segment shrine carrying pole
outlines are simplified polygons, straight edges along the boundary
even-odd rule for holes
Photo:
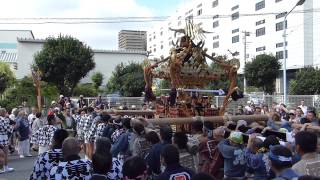
[[[236,122],[240,120],[244,120],[248,122],[248,123],[255,122],[267,122],[268,118],[268,116],[266,115],[240,115],[236,116],[215,116],[205,117],[201,116],[197,117],[193,117],[175,118],[164,118],[150,119],[146,119],[147,122],[152,124],[155,125],[175,124],[184,124],[191,123],[198,120],[203,121],[208,121],[214,123],[220,123],[222,124],[228,121],[234,121]]]

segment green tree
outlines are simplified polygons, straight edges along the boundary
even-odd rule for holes
[[[86,45],[78,40],[70,36],[63,36],[61,35],[57,38],[47,38],[43,48],[40,52],[35,55],[35,61],[34,68],[39,69],[42,73],[42,80],[53,84],[57,87],[60,93],[66,96],[70,96],[77,84],[81,79],[87,75],[87,73],[95,67],[95,64],[93,58],[93,52],[90,47]]]
[[[319,94],[320,92],[320,70],[317,68],[310,67],[306,67],[296,72],[295,79],[291,80],[289,83],[289,94],[298,95],[312,95]]]
[[[0,94],[2,94],[6,89],[12,85],[15,79],[14,75],[10,68],[8,64],[3,62],[0,62]]]
[[[92,75],[91,79],[93,82],[95,89],[98,90],[98,89],[102,84],[104,78],[102,73],[100,72],[96,72],[96,73]]]
[[[5,107],[8,109],[12,109],[12,108],[20,106],[23,101],[27,102],[28,106],[37,106],[36,90],[33,84],[33,81],[31,77],[29,77],[25,76],[25,77],[15,82],[14,87],[9,88],[5,91],[5,95],[3,99],[0,102],[0,106]],[[45,82],[41,82],[41,87],[42,95],[44,99],[47,106],[49,105],[51,101],[56,100],[59,94],[57,88],[53,85],[49,84]]]
[[[266,93],[272,94],[275,90],[275,84],[274,82],[276,78],[279,73],[279,70],[281,66],[281,63],[272,55],[263,54],[258,56],[250,62],[247,62],[246,66],[245,67],[245,76],[248,83],[248,85],[254,86],[258,88],[262,88],[262,90]]]
[[[136,97],[141,96],[145,86],[143,68],[143,66],[139,63],[132,62],[127,65],[125,65],[122,63],[118,64],[112,74],[107,84],[106,90],[108,94],[109,93],[119,92],[121,96]]]
[[[78,96],[82,95],[86,97],[96,97],[97,95],[98,94],[96,89],[91,87],[93,86],[90,84],[78,84],[74,90],[73,95],[74,96],[80,97]]]

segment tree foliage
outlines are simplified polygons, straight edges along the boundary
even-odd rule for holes
[[[63,36],[61,35],[57,38],[47,38],[43,48],[40,52],[35,55],[35,63],[34,67],[38,69],[42,72],[42,80],[53,84],[57,87],[60,93],[66,96],[70,96],[77,84],[81,79],[87,75],[87,73],[95,67],[95,64],[93,58],[93,52],[90,47],[86,45],[78,40],[70,36]]]
[[[127,65],[126,65],[122,63],[117,65],[110,78],[107,84],[107,90],[106,88],[107,93],[112,93],[119,92],[121,96],[136,97],[141,96],[145,86],[143,68],[142,64],[133,62],[132,62]]]
[[[248,62],[245,66],[245,76],[249,85],[254,86],[258,88],[262,88],[262,90],[266,93],[272,94],[275,90],[275,83],[274,83],[276,78],[279,73],[279,70],[281,66],[280,62],[272,55],[263,54],[261,55],[255,56],[257,57],[251,61],[253,62]]]
[[[295,95],[312,95],[319,94],[320,92],[320,69],[311,67],[306,67],[296,72],[296,77],[295,79],[290,81],[289,84],[289,93]]]
[[[2,94],[6,89],[7,88],[11,85],[12,85],[15,79],[14,75],[9,66],[9,65],[3,62],[0,62],[0,94]]]
[[[73,95],[74,96],[80,97],[78,96],[82,95],[86,97],[96,97],[98,93],[97,89],[93,88],[91,84],[78,84],[74,90]]]
[[[10,109],[20,106],[23,101],[27,102],[28,106],[37,106],[36,90],[33,84],[33,81],[31,77],[29,77],[25,76],[25,77],[15,82],[14,87],[12,87],[6,90],[4,98],[0,101],[0,106]],[[59,95],[58,91],[56,87],[45,82],[41,82],[42,91],[42,95],[44,98],[46,105],[50,105],[49,104],[52,100],[56,100],[57,96]]]
[[[91,79],[96,90],[101,86],[104,78],[102,73],[100,72],[96,72],[96,73],[92,75]]]

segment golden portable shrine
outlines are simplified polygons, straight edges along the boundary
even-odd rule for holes
[[[170,51],[170,55],[166,58],[162,57],[153,61],[149,60],[149,64],[145,66],[144,71],[145,85],[145,101],[150,102],[156,102],[156,116],[164,118],[165,117],[173,118],[182,117],[205,116],[211,116],[224,115],[225,110],[231,100],[236,100],[244,96],[237,86],[237,71],[240,66],[239,60],[235,58],[229,60],[224,56],[217,56],[213,53],[212,55],[207,54],[207,48],[204,48],[205,40],[205,34],[210,32],[204,31],[200,26],[193,23],[192,20],[186,20],[186,29],[169,29],[177,33],[182,33],[183,37],[179,38],[176,44],[172,42],[174,46]],[[193,95],[183,90],[183,88],[189,88],[193,89],[198,88],[202,88],[212,81],[218,81],[224,78],[230,82],[226,96],[221,107],[213,108],[211,106],[211,96]],[[168,97],[161,97],[157,100],[152,91],[153,78],[165,79],[169,81],[171,85],[171,89]],[[212,60],[212,63],[216,63],[216,69],[209,68],[206,59]]]

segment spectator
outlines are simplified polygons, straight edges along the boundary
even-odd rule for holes
[[[193,155],[189,153],[187,148],[188,139],[187,135],[183,132],[176,132],[173,137],[173,144],[178,148],[179,152],[179,160],[180,164],[184,167],[186,167],[194,171],[195,172],[197,168],[196,169],[196,165],[194,161]]]
[[[232,131],[228,139],[223,140],[218,144],[218,148],[224,158],[224,176],[227,178],[233,178],[235,177],[240,178],[244,178],[245,174],[246,166],[246,162],[244,154],[243,141],[243,137],[241,132]]]
[[[149,168],[148,173],[153,176],[156,176],[160,174],[161,172],[160,155],[162,150],[165,145],[173,143],[172,142],[172,130],[170,126],[164,126],[160,128],[160,137],[161,141],[158,143],[152,146],[150,153],[148,157],[147,162]]]
[[[85,101],[82,94],[81,96],[80,94],[80,98],[77,102],[79,108],[82,108],[87,107],[87,103]]]
[[[60,161],[58,165],[53,167],[50,172],[50,179],[89,179],[91,176],[91,163],[90,161],[85,159],[81,159],[79,155],[81,149],[80,146],[79,142],[74,138],[68,137],[70,138],[65,139],[62,145],[62,147],[63,161]]]
[[[207,139],[212,140],[213,136],[213,131],[214,127],[212,122],[206,121],[205,120],[203,124],[203,128],[204,136],[208,137],[207,138]]]
[[[54,134],[54,132],[58,129],[54,126],[55,120],[55,116],[53,115],[49,115],[48,114],[47,119],[48,124],[39,129],[32,137],[31,142],[39,146],[39,155],[47,151],[48,150],[50,145],[51,145]]]
[[[42,115],[41,112],[37,112],[35,116],[36,117],[34,121],[33,120],[32,129],[32,134],[33,134],[39,129],[42,127],[43,127],[44,123],[42,119],[41,118]]]
[[[248,170],[252,172],[254,180],[267,180],[268,178],[268,172],[266,166],[267,162],[268,163],[264,157],[264,153],[258,151],[263,147],[263,141],[257,137],[257,134],[253,134],[249,136],[248,142],[245,155],[247,162],[247,166]]]
[[[298,132],[295,136],[295,144],[296,152],[300,155],[301,159],[300,161],[293,165],[292,169],[298,173],[302,175],[306,175],[307,173],[307,163],[309,163],[320,162],[320,156],[317,152],[317,135],[311,132],[301,131],[302,132]],[[307,174],[310,175],[316,175],[314,174]]]
[[[197,173],[199,174],[195,174],[191,179],[192,180],[214,180],[214,179],[211,175],[204,173]]]
[[[151,131],[146,134],[146,139],[152,146],[160,142],[160,139],[158,135],[155,131]]]
[[[161,161],[165,167],[166,167],[164,171],[157,179],[157,180],[172,179],[178,179],[191,180],[191,179],[194,174],[194,172],[192,170],[185,168],[184,167],[180,165],[179,158],[179,153],[178,149],[175,146],[168,144],[164,146],[161,153]]]
[[[99,154],[103,155],[105,154],[109,155],[110,154],[111,144],[109,139],[104,137],[99,137],[101,138],[96,138],[95,147],[95,154]],[[110,170],[108,171],[107,176],[110,179],[122,179],[123,175],[122,174],[122,170],[123,162],[116,158],[112,158],[112,166]]]
[[[131,154],[129,146],[129,142],[132,135],[131,124],[131,119],[129,118],[124,118],[122,121],[122,122],[125,132],[119,136],[119,137],[114,143],[111,149],[111,154],[112,152],[113,157],[117,157],[119,155],[120,160],[121,159],[125,159],[129,156],[131,155]]]
[[[143,125],[141,123],[137,122],[138,123],[134,123],[133,127],[133,131],[135,135],[136,133],[136,137],[133,142],[132,149],[132,155],[134,156],[138,156],[142,158],[145,158],[148,152],[151,148],[151,144],[149,144],[145,137],[145,129]]]
[[[63,156],[61,150],[63,141],[68,137],[68,132],[63,129],[59,129],[54,132],[51,149],[39,155],[37,159],[34,164],[33,171],[30,177],[30,180],[35,180],[50,179],[50,169],[55,166],[57,166],[59,162],[63,160]]]
[[[92,159],[93,173],[91,178],[89,179],[92,180],[109,180],[107,173],[111,170],[112,166],[112,157],[111,153],[107,153],[103,155],[98,153],[94,153]]]
[[[304,100],[303,99],[300,103],[300,105],[298,106],[302,111],[305,116],[307,113],[308,108],[309,107],[305,106]]]
[[[27,118],[29,123],[30,127],[32,127],[33,122],[36,118],[37,108],[33,107],[32,107],[31,111],[31,115],[30,113]]]
[[[58,103],[60,106],[61,110],[64,110],[65,106],[65,100],[63,95],[60,95],[59,98]]]
[[[20,111],[18,116],[16,125],[15,126],[16,131],[17,129],[18,143],[18,153],[20,158],[24,158],[25,156],[29,157],[33,156],[30,153],[30,147],[29,138],[31,133],[30,129],[31,129],[25,112],[24,111]]]
[[[8,137],[8,133],[10,133],[12,132],[12,128],[9,123],[10,121],[6,116],[7,114],[6,109],[2,108],[0,108],[0,148],[3,152],[3,168],[4,169],[0,170],[0,174],[6,172],[10,172],[14,170],[13,168],[8,167],[8,144],[9,146]]]
[[[267,124],[267,128],[269,128],[276,131],[280,129],[280,125],[278,124],[276,124],[276,122],[280,122],[281,120],[281,119],[280,115],[276,112],[269,115],[271,115],[271,118],[268,119]]]
[[[275,172],[276,178],[273,180],[285,180],[289,179],[298,178],[298,174],[291,169],[292,165],[292,154],[290,150],[286,147],[281,145],[277,145],[270,148],[269,157],[270,162],[271,160],[271,169]]]
[[[147,167],[145,162],[142,158],[137,156],[134,156],[126,160],[123,166],[123,175],[125,180],[134,180],[132,179],[139,180],[146,180],[147,178]]]

